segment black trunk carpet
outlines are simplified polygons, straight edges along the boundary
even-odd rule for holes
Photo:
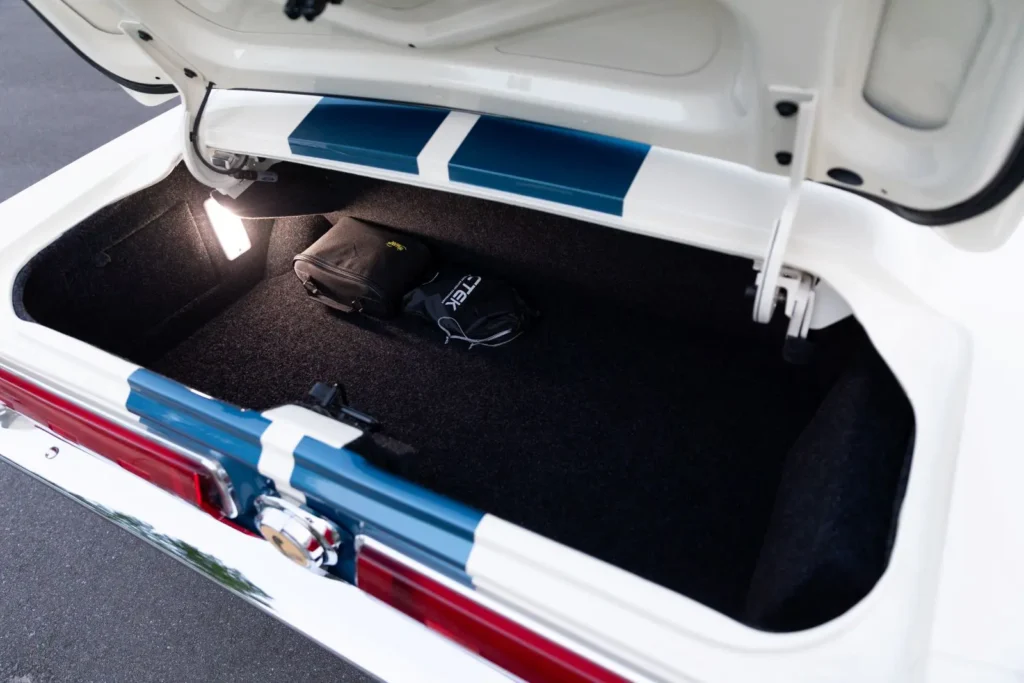
[[[786,454],[822,398],[813,368],[786,365],[781,358],[781,332],[750,325],[742,287],[753,279],[748,262],[511,207],[415,189],[372,185],[344,213],[424,234],[442,260],[467,262],[512,281],[543,315],[534,329],[508,346],[494,349],[444,345],[441,332],[415,320],[378,321],[338,314],[309,299],[289,268],[295,233],[272,236],[267,280],[152,366],[157,371],[237,405],[261,409],[298,400],[317,379],[344,383],[353,405],[381,419],[387,433],[421,449],[409,476],[424,486],[542,534],[739,617],[768,524]],[[292,244],[279,259],[274,252],[280,244]]]

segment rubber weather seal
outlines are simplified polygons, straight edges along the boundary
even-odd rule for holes
[[[915,209],[885,201],[880,202],[885,206],[906,220],[922,225],[939,227],[964,221],[986,212],[996,207],[1012,194],[1024,180],[1024,131],[1022,131],[1013,146],[1004,163],[989,183],[975,195],[959,203],[942,209],[930,210]]]

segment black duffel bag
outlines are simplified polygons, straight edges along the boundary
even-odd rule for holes
[[[384,318],[395,315],[400,309],[403,295],[421,281],[430,264],[430,253],[423,243],[410,236],[345,216],[308,249],[293,258],[294,271],[311,297],[330,307],[346,312],[362,312],[372,316]]]

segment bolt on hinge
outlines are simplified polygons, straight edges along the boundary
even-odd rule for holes
[[[794,269],[784,268],[780,271],[777,281],[774,304],[783,304],[785,314],[790,320],[787,330],[787,337],[806,338],[811,325],[815,299],[815,289],[818,283],[818,279],[811,275]],[[765,273],[760,271],[756,276],[755,287],[761,287]],[[756,262],[754,266],[755,270],[760,270],[763,266],[763,262]]]
[[[784,95],[787,106],[784,116],[797,118],[792,156],[789,160],[789,184],[785,204],[774,224],[764,259],[754,264],[758,274],[755,281],[755,293],[752,317],[755,322],[766,324],[771,320],[778,302],[785,301],[785,313],[790,319],[788,336],[805,337],[809,329],[814,300],[815,277],[784,266],[785,252],[799,204],[802,185],[808,170],[816,107],[816,96],[807,91],[779,90]]]

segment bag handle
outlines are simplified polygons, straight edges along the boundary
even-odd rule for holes
[[[320,292],[312,278],[301,281],[304,287],[310,297],[327,306],[345,313],[359,312],[362,309],[354,306],[344,304],[324,295]]]

